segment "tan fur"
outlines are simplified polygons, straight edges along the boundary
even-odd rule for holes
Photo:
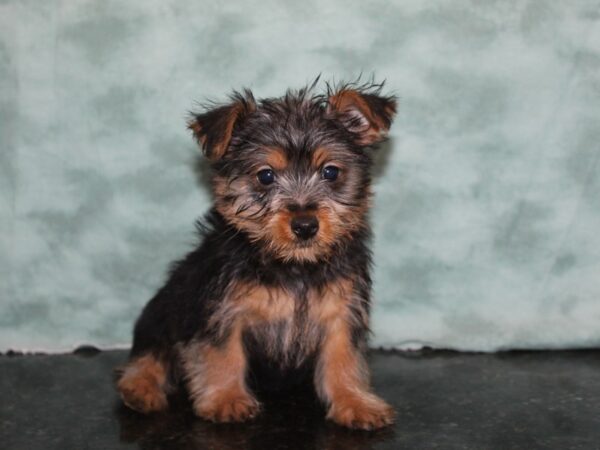
[[[267,225],[268,228],[262,228],[262,234],[271,229],[270,235],[271,239],[268,243],[268,248],[285,260],[296,260],[316,262],[319,257],[327,255],[331,250],[331,246],[335,241],[336,237],[335,232],[339,231],[341,235],[343,226],[332,223],[336,218],[329,210],[322,208],[316,211],[316,215],[319,222],[319,231],[316,242],[311,247],[299,247],[290,226],[291,220],[296,214],[285,210],[277,211],[270,219]],[[334,224],[339,230],[334,229]]]
[[[272,247],[281,248],[286,248],[293,245],[295,241],[295,237],[291,229],[290,224],[293,217],[292,213],[284,209],[275,214],[272,220],[274,224],[272,228],[272,235],[273,237],[271,245]]]
[[[226,127],[223,139],[216,145],[212,152],[211,159],[220,159],[224,155],[226,151],[232,136],[234,127],[236,122],[241,115],[244,111],[244,106],[240,103],[236,103],[230,110],[226,120]]]
[[[368,203],[354,207],[343,207],[323,205],[316,210],[315,214],[319,222],[319,231],[315,242],[309,247],[299,247],[290,227],[290,223],[294,214],[284,210],[278,211],[272,215],[264,226],[259,228],[260,237],[268,240],[266,247],[285,261],[295,260],[316,262],[320,258],[326,258],[331,253],[332,247],[342,236],[349,236],[363,224],[368,207]]]
[[[309,368],[316,361],[315,382],[318,394],[328,407],[328,418],[348,427],[371,429],[391,423],[394,414],[390,407],[371,392],[364,350],[368,328],[369,281],[366,266],[370,257],[362,242],[368,235],[366,216],[370,201],[369,156],[358,149],[380,141],[388,130],[395,108],[394,97],[380,97],[380,85],[350,83],[327,93],[328,99],[310,92],[313,87],[287,93],[284,98],[256,103],[250,90],[231,95],[231,102],[194,114],[188,125],[213,167],[214,209],[208,214],[206,239],[196,253],[213,252],[222,270],[198,273],[196,257],[189,257],[179,263],[166,287],[153,300],[159,307],[146,309],[138,325],[135,338],[142,337],[131,350],[136,356],[150,345],[158,344],[154,351],[169,352],[169,367],[149,355],[135,358],[125,369],[118,385],[126,404],[145,413],[166,408],[167,373],[186,383],[196,415],[217,422],[238,422],[254,417],[261,407],[246,385],[248,366],[246,350],[284,369]],[[169,322],[167,333],[158,343],[151,340],[155,315],[181,299],[184,305]],[[261,285],[260,270],[273,270],[273,279],[289,278],[276,285]],[[322,274],[301,264],[278,268],[291,262],[319,264]],[[300,232],[300,219],[310,219],[311,234]],[[265,167],[274,170],[274,180],[256,176]],[[340,168],[336,176],[321,170],[328,164]],[[256,265],[256,273],[243,271],[243,264]],[[204,315],[180,317],[194,312]],[[198,282],[207,289],[198,292]],[[351,266],[345,276],[342,268]],[[318,220],[318,230],[312,227]]]
[[[394,410],[371,391],[369,384],[368,367],[362,355],[353,345],[350,329],[349,305],[352,294],[352,282],[345,280],[330,287],[322,299],[320,308],[314,310],[325,331],[315,375],[315,381],[318,394],[329,406],[327,417],[339,424],[353,428],[369,429],[380,428],[393,422]],[[366,311],[361,319],[366,320]]]
[[[313,167],[318,168],[319,168],[324,165],[324,164],[330,157],[330,153],[328,149],[324,147],[320,147],[316,149],[312,155],[312,160],[311,160]]]
[[[195,344],[181,352],[188,381],[188,386],[196,414],[206,419],[221,422],[238,422],[254,417],[260,409],[259,404],[250,393],[245,383],[247,364],[242,341],[242,332],[255,325],[291,319],[294,311],[294,301],[284,291],[242,283],[232,283],[221,309],[214,314],[209,326],[216,330],[218,334],[224,337],[225,341],[221,346],[213,346],[209,344]]]
[[[331,209],[322,208],[316,211],[316,216],[319,223],[319,237],[321,241],[327,248],[331,248],[331,247],[339,236],[344,234],[343,228],[337,220],[337,217],[333,214]]]
[[[231,282],[226,298],[221,307],[212,317],[208,325],[214,329],[222,326],[228,329],[232,324],[237,323],[241,329],[264,322],[273,322],[290,319],[294,312],[294,299],[282,289],[276,288],[269,288],[243,282]]]
[[[247,388],[245,382],[247,364],[242,341],[242,334],[246,330],[279,323],[286,325],[283,335],[274,336],[264,349],[268,353],[287,348],[293,343],[298,344],[307,352],[320,350],[315,378],[316,387],[320,396],[329,406],[328,418],[345,426],[368,429],[381,427],[393,422],[394,410],[370,391],[367,367],[362,355],[353,345],[350,333],[351,309],[361,308],[353,303],[353,280],[343,279],[329,285],[319,291],[311,289],[306,300],[308,307],[306,317],[296,315],[296,301],[289,293],[282,289],[237,282],[232,283],[222,308],[213,315],[211,327],[223,326],[219,331],[224,337],[223,345],[193,344],[182,351],[182,357],[195,412],[201,417],[218,422],[241,421],[254,417],[260,409],[259,405]],[[362,311],[358,319],[366,323],[366,311]],[[277,339],[282,340],[276,348]]]
[[[285,152],[280,148],[270,148],[266,149],[267,153],[266,155],[265,162],[269,166],[276,171],[280,171],[285,169],[288,165],[288,161]]]
[[[368,123],[360,130],[361,138],[358,144],[365,145],[369,145],[382,139],[388,131],[388,129],[384,121],[373,112],[368,104],[359,92],[351,89],[343,89],[330,97],[328,107],[330,111],[335,111],[339,113],[344,114],[355,110],[363,116]],[[386,112],[392,116],[395,112],[395,108],[391,106],[387,106]]]
[[[206,141],[206,137],[202,135],[202,126],[195,120],[193,120],[188,123],[188,129],[190,129],[193,133],[195,137],[197,137],[198,141],[200,144],[204,145]]]
[[[266,224],[266,220],[255,216],[260,209],[260,205],[256,204],[253,205],[242,213],[238,213],[238,208],[247,201],[247,196],[250,195],[250,188],[245,180],[239,179],[232,182],[223,177],[217,176],[213,180],[213,190],[215,197],[215,206],[219,213],[225,217],[227,221],[238,228],[247,232],[251,238],[264,233],[264,228]],[[233,193],[239,196],[237,200],[232,202],[223,200],[225,196]]]
[[[290,212],[284,205],[277,205],[276,209],[268,214],[260,214],[262,208],[258,203],[245,207],[253,189],[248,180],[242,178],[231,181],[221,176],[216,176],[213,180],[213,188],[215,196],[215,207],[227,220],[237,228],[246,232],[252,241],[261,242],[264,249],[277,256],[284,261],[306,261],[315,262],[322,258],[326,258],[330,254],[334,244],[339,241],[341,237],[349,236],[364,224],[369,206],[370,192],[368,192],[362,204],[350,207],[331,202],[322,202],[315,213],[319,223],[319,231],[314,242],[308,247],[299,246],[296,238],[291,229],[290,224],[295,213]],[[277,149],[270,151],[268,156],[273,164],[283,164],[282,155]],[[322,149],[320,158],[325,158],[327,150]],[[232,195],[236,196],[234,200],[227,199]],[[342,169],[343,176],[343,165],[337,163]],[[243,212],[238,210],[244,205]]]
[[[243,320],[246,326],[262,322],[274,322],[284,320],[288,320],[293,316],[294,310],[294,300],[285,290],[278,288],[268,288],[264,286],[246,286],[241,289],[243,297],[239,298],[244,308],[245,316]]]
[[[117,387],[125,404],[131,408],[139,412],[146,413],[156,412],[166,409],[168,405],[166,393],[167,385],[167,380],[166,369],[163,363],[151,355],[146,355],[129,362],[122,371],[117,383]]]
[[[254,417],[260,409],[258,401],[250,394],[245,384],[246,362],[241,339],[241,327],[236,326],[222,346],[215,347],[209,344],[192,344],[182,352],[182,358],[187,377],[189,393],[192,399],[194,411],[200,417],[217,422],[239,422]]]
[[[230,143],[235,125],[239,118],[245,114],[255,109],[255,105],[252,103],[245,104],[241,102],[235,102],[228,106],[226,116],[223,118],[225,127],[221,139],[206,153],[210,160],[218,160],[224,155]],[[206,133],[201,124],[197,120],[193,120],[188,123],[188,128],[192,130],[198,141],[206,151],[207,139]]]
[[[322,291],[312,291],[309,297],[309,311],[308,309],[309,318],[322,326],[327,326],[328,323],[336,317],[341,315],[348,316],[349,307],[349,303],[351,299],[353,287],[353,282],[349,279],[342,279],[328,285]]]

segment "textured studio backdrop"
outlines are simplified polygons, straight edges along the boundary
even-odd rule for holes
[[[324,79],[346,79],[374,71],[401,100],[390,140],[379,152],[373,221],[375,233],[374,345],[404,348],[427,346],[472,350],[574,347],[600,345],[600,5],[598,1],[296,1],[161,1],[1,0],[0,5],[0,349],[67,351],[82,343],[108,347],[129,344],[133,319],[163,280],[168,263],[184,254],[195,242],[193,221],[209,208],[210,196],[204,179],[193,170],[198,150],[185,126],[186,112],[206,98],[222,100],[232,88],[251,87],[258,97],[280,95],[287,87],[300,87],[321,72]]]

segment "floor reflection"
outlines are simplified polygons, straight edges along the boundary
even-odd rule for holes
[[[298,390],[290,392],[260,396],[264,406],[260,416],[253,421],[242,424],[213,424],[194,417],[187,401],[181,397],[172,399],[172,406],[169,412],[151,416],[143,416],[132,411],[119,404],[114,408],[120,425],[120,438],[122,442],[137,443],[140,449],[197,449],[238,450],[242,449],[273,450],[280,448],[291,449],[363,450],[373,449],[379,443],[393,441],[393,431],[389,429],[373,432],[355,431],[347,430],[325,421],[323,408],[319,405],[312,392]]]

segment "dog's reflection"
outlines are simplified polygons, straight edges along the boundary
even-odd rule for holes
[[[243,449],[274,450],[278,448],[293,449],[360,450],[371,449],[378,443],[393,439],[393,430],[387,429],[374,432],[351,431],[330,423],[324,419],[325,413],[311,392],[296,392],[280,395],[275,398],[262,397],[263,411],[255,420],[241,424],[215,424],[196,418],[185,398],[172,398],[169,412],[148,416],[140,415],[119,404],[116,408],[116,414],[120,424],[121,441],[137,443],[140,449],[196,449],[239,450]]]

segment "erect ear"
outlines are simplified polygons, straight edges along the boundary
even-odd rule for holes
[[[356,136],[356,143],[364,147],[381,141],[386,137],[395,114],[397,105],[395,97],[380,96],[378,90],[369,92],[370,89],[343,87],[335,92],[330,94],[327,103],[327,110],[328,114],[341,122],[345,128]]]
[[[215,107],[202,113],[192,113],[192,118],[188,123],[188,128],[192,130],[196,139],[201,146],[205,155],[211,160],[218,160],[224,155],[228,147],[235,129],[248,115],[256,109],[256,105],[252,93],[246,89],[243,95],[236,92],[231,97],[231,103]]]

